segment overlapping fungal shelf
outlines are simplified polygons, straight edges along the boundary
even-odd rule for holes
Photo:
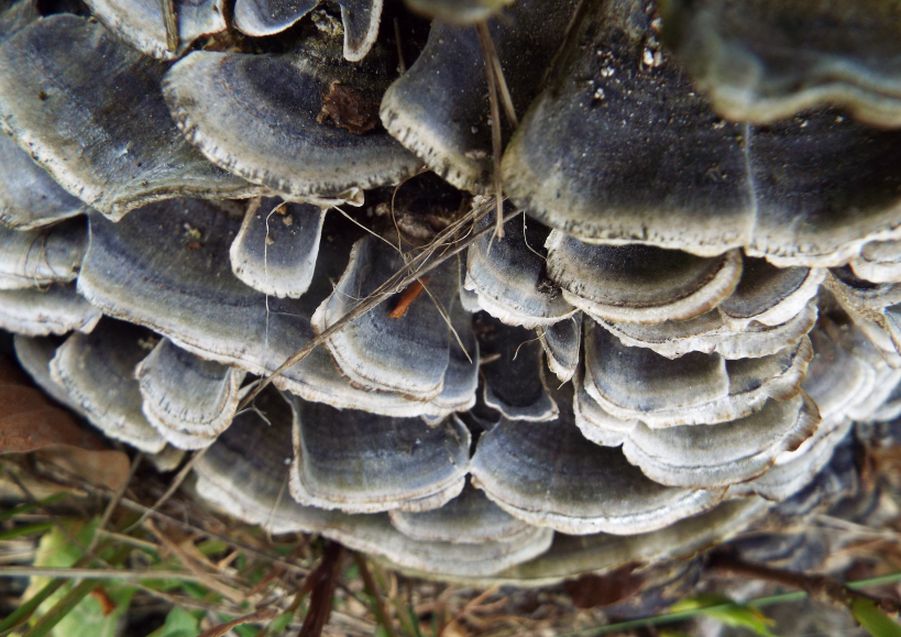
[[[0,327],[15,334],[15,354],[37,384],[111,438],[153,455],[203,449],[191,486],[210,507],[273,532],[317,532],[417,575],[471,582],[538,585],[630,564],[655,565],[730,539],[769,512],[794,520],[860,486],[849,459],[848,436],[900,427],[901,355],[901,25],[886,2],[713,1],[656,3],[633,0],[409,0],[409,7],[372,0],[236,0],[231,15],[219,0],[176,0],[177,33],[167,32],[160,4],[128,0],[86,0],[95,20],[63,11],[41,16],[34,0],[0,1]],[[802,547],[775,532],[735,545],[765,560],[807,559]],[[428,268],[367,313],[354,309],[421,253]],[[488,26],[504,81],[492,110],[477,23]],[[244,406],[241,400],[314,339],[319,345]],[[505,194],[503,234],[492,220],[498,184]],[[464,219],[442,246],[434,238]]]

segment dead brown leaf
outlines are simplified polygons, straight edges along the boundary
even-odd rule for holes
[[[78,423],[69,412],[55,405],[22,374],[8,358],[0,358],[0,454],[19,454],[34,453],[43,461],[65,470],[91,483],[116,490],[124,484],[129,474],[129,459],[125,453],[109,448],[100,437]]]
[[[633,572],[637,565],[629,564],[605,575],[596,575],[590,574],[584,575],[575,580],[564,583],[563,588],[571,598],[575,607],[585,609],[607,606],[622,601],[640,591],[644,582],[644,577]]]

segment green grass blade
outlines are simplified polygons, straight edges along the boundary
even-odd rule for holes
[[[97,582],[93,580],[85,580],[75,586],[67,593],[49,610],[39,619],[31,630],[25,634],[25,637],[44,637],[79,603],[97,586]]]
[[[17,527],[4,531],[0,531],[0,541],[5,541],[20,537],[24,537],[35,534],[43,533],[49,530],[53,527],[53,523],[49,522],[43,522]]]
[[[873,637],[901,637],[901,626],[881,610],[872,600],[862,597],[856,597],[848,604],[851,612],[858,623]]]
[[[50,582],[46,585],[32,597],[23,603],[12,613],[0,622],[0,635],[4,634],[28,620],[37,608],[45,601],[60,589],[66,582],[66,580],[58,579]]]

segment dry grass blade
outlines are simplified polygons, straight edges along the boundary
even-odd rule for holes
[[[496,217],[495,235],[499,238],[503,238],[504,234],[503,205],[503,189],[500,171],[500,167],[503,144],[498,91],[498,82],[495,72],[495,66],[490,59],[489,50],[493,50],[493,44],[487,24],[483,22],[476,26],[483,53],[486,77],[489,93],[490,119],[491,129],[493,164],[493,178],[495,195]]]
[[[222,637],[238,626],[253,623],[261,622],[273,619],[279,612],[273,608],[264,608],[235,619],[231,621],[211,628],[202,633],[197,637]]]
[[[178,20],[174,0],[159,0],[161,3],[161,7],[165,26],[167,47],[169,51],[173,52],[177,51],[179,43],[178,26]]]
[[[447,227],[395,274],[390,277],[368,296],[359,302],[337,321],[289,357],[272,373],[260,379],[255,388],[245,396],[238,409],[244,409],[271,383],[273,379],[303,360],[313,351],[336,333],[343,329],[351,322],[379,305],[393,295],[402,291],[415,280],[420,279],[449,259],[466,249],[481,236],[492,230],[491,225],[474,232],[464,240],[460,241],[455,236],[468,231],[489,213],[490,207],[478,206]],[[508,214],[503,223],[520,212],[515,211]],[[445,250],[436,256],[441,249]]]
[[[397,67],[398,71],[398,75],[403,75],[406,71],[407,68],[405,62],[403,54],[403,46],[398,18],[397,20],[396,16],[393,20],[393,26],[398,62]]]
[[[504,113],[511,127],[515,129],[518,125],[518,118],[516,114],[512,99],[494,43],[488,25],[484,22],[478,25],[480,41],[486,63],[490,65],[494,81],[499,93],[500,102],[504,109]]]
[[[178,558],[181,564],[186,568],[206,587],[220,594],[233,603],[243,603],[246,599],[246,595],[240,590],[222,582],[213,574],[206,572],[199,567],[204,566],[212,570],[212,564],[200,564],[198,559],[169,538],[148,519],[145,524],[148,529],[163,545],[167,549]]]

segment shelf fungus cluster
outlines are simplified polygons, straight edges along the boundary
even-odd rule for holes
[[[193,490],[214,508],[277,533],[316,532],[423,577],[533,585],[636,564],[651,567],[734,537],[777,507],[785,515],[807,515],[838,478],[853,482],[847,453],[830,460],[862,422],[897,422],[901,406],[901,20],[897,1],[674,0],[659,7],[651,0],[408,0],[174,0],[172,16],[146,0],[86,0],[85,4],[0,0],[0,230],[0,328],[13,334],[19,362],[47,392],[108,435],[172,466],[181,450],[204,450],[193,466]],[[765,547],[746,539],[744,549],[764,555],[786,538]]]

